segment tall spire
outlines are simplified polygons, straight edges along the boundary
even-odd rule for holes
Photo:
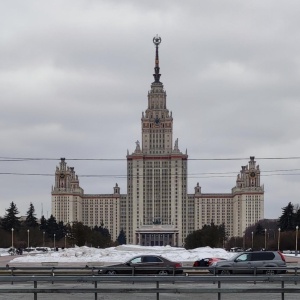
[[[157,34],[156,37],[153,38],[153,43],[155,44],[156,48],[155,65],[154,69],[155,73],[156,74],[153,74],[155,81],[153,82],[157,83],[160,83],[160,78],[161,74],[159,74],[160,69],[159,64],[159,58],[158,51],[158,47],[161,42],[161,39]]]

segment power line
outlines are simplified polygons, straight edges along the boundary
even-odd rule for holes
[[[26,173],[10,172],[0,172],[0,175],[9,175],[24,176],[53,176],[56,174],[50,174],[34,173]]]
[[[6,162],[6,161],[10,162],[14,162],[33,161],[59,161],[62,159],[60,158],[20,158],[4,157],[0,157],[0,161]],[[108,158],[69,158],[65,160],[72,161],[124,161],[127,159]]]
[[[59,161],[62,159],[60,158],[39,158],[19,157],[0,157],[0,161],[6,162],[6,161],[10,162],[35,161]],[[67,161],[127,161],[127,159],[125,158],[66,158]],[[242,157],[240,158],[189,158],[186,160],[195,161],[231,161],[248,160],[249,158]],[[296,160],[300,159],[300,157],[296,156],[289,156],[287,157],[255,157],[256,160]]]
[[[239,173],[238,171],[230,172],[210,172],[190,173],[185,176],[188,178],[212,178],[235,177]],[[296,176],[300,175],[300,174],[296,173],[277,173],[280,172],[291,172],[300,171],[300,169],[282,169],[278,170],[261,170],[261,177],[272,176]],[[53,158],[36,158],[22,157],[0,157],[0,161],[7,162],[35,161],[58,161],[61,159]],[[78,174],[79,177],[94,178],[102,178],[106,177],[119,178],[127,178],[127,175],[117,174]],[[56,174],[34,173],[7,172],[0,172],[0,175],[28,176],[45,176],[52,177]],[[124,161],[127,159],[103,158],[71,158],[65,160],[76,161]],[[194,160],[205,161],[222,161],[226,160],[230,161],[235,160],[245,160],[250,158],[192,158],[188,160],[196,161]],[[300,159],[300,157],[273,157],[255,158],[258,160],[275,160]],[[173,174],[170,176],[175,176],[179,177],[180,175]],[[272,174],[264,174],[266,173],[274,173]]]
[[[228,175],[233,173],[234,172],[229,172],[227,173],[208,173],[190,174],[186,176],[188,179],[195,178],[203,178],[201,179],[210,178],[234,178],[237,176],[235,175]],[[56,174],[36,173],[30,173],[8,172],[0,172],[0,175],[26,176],[37,176],[54,177],[55,175]],[[99,174],[87,175],[81,174],[83,175],[77,175],[81,178],[127,178],[127,175],[107,174]],[[261,177],[280,176],[299,176],[300,174],[300,173],[274,173],[272,174],[261,174]],[[178,174],[171,174],[170,177],[174,177],[176,176],[180,178],[182,176]],[[140,176],[129,176],[133,178],[142,177],[140,174]],[[276,172],[274,171],[266,171],[269,172]],[[236,175],[239,172],[235,172]],[[142,176],[145,178],[146,178],[146,176]]]

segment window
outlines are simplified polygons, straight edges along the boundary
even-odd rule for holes
[[[160,258],[155,256],[145,256],[142,261],[145,263],[145,262],[148,263],[160,263],[162,262]]]
[[[250,260],[254,261],[269,260],[273,260],[275,256],[274,253],[270,252],[263,252],[263,251],[259,253],[253,253],[252,255],[252,259]]]
[[[130,261],[132,264],[141,263],[142,261],[142,257],[137,257],[135,258]]]
[[[237,262],[244,261],[250,261],[251,254],[250,253],[246,253],[241,255],[236,259]]]

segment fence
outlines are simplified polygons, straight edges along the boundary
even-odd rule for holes
[[[86,265],[85,267],[66,267],[48,266],[54,263],[45,263],[45,266],[37,267],[36,266],[30,267],[9,267],[7,264],[7,267],[0,267],[0,275],[9,275],[14,276],[31,274],[42,275],[47,275],[56,276],[73,274],[80,275],[92,275],[90,276],[98,275],[98,269],[107,270],[115,270],[115,267],[111,266],[98,266],[100,267],[90,266]],[[218,273],[229,273],[225,271],[232,271],[238,269],[231,267],[186,267],[181,268],[165,267],[161,267],[160,270],[167,270],[171,276],[176,274],[176,270],[182,270],[184,275],[207,274],[211,274],[214,276],[221,275]],[[243,268],[239,268],[240,271],[245,271],[245,273],[251,273],[255,276],[264,273],[268,273],[265,275],[273,275],[277,273],[289,273],[289,275],[300,275],[300,267],[294,266],[290,267],[263,267]],[[127,270],[129,275],[136,276],[141,268],[133,266],[126,266],[118,268],[121,270]],[[157,267],[143,267],[142,270],[157,270]]]
[[[216,276],[210,275],[194,276],[108,276],[104,275],[98,276],[35,276],[8,276],[4,275],[0,277],[0,294],[27,293],[33,294],[33,299],[37,300],[40,294],[42,299],[44,293],[56,293],[60,294],[67,293],[94,293],[94,300],[97,300],[99,295],[115,293],[130,294],[142,293],[140,294],[154,294],[157,300],[159,300],[161,294],[169,293],[184,294],[216,294],[216,299],[221,300],[223,294],[234,293],[232,294],[241,293],[245,294],[260,293],[273,293],[280,294],[282,300],[284,300],[285,294],[295,294],[300,293],[300,288],[296,287],[300,280],[300,276],[296,275],[278,275],[268,276],[264,275],[258,276]],[[227,284],[239,283],[243,285],[251,283],[265,282],[276,284],[270,288],[269,285],[256,286],[255,288],[243,287],[233,287],[222,285]],[[62,283],[66,284],[76,282],[83,282],[94,286],[85,288],[72,286],[72,288],[61,287],[57,287],[55,283]],[[9,283],[14,284],[14,288],[3,288],[3,283]],[[17,283],[29,283],[28,287],[19,288]],[[50,287],[37,287],[46,283]],[[199,283],[205,283],[205,287],[199,287]],[[162,285],[171,284],[166,287],[162,287]],[[108,287],[108,283],[112,284],[112,287]],[[124,283],[126,287],[119,287]],[[147,286],[138,286],[147,283]],[[187,286],[191,283],[193,288]],[[184,287],[178,285],[183,283]],[[154,285],[149,287],[149,283]],[[209,283],[213,287],[208,287]],[[290,283],[289,287],[285,286]]]

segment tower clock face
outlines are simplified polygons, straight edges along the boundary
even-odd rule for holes
[[[160,120],[157,116],[155,119],[155,124],[158,125],[160,124]]]
[[[256,176],[255,172],[251,171],[253,172],[250,172],[250,177],[254,178]]]
[[[62,172],[60,175],[60,178],[62,178],[62,180],[65,176]]]

